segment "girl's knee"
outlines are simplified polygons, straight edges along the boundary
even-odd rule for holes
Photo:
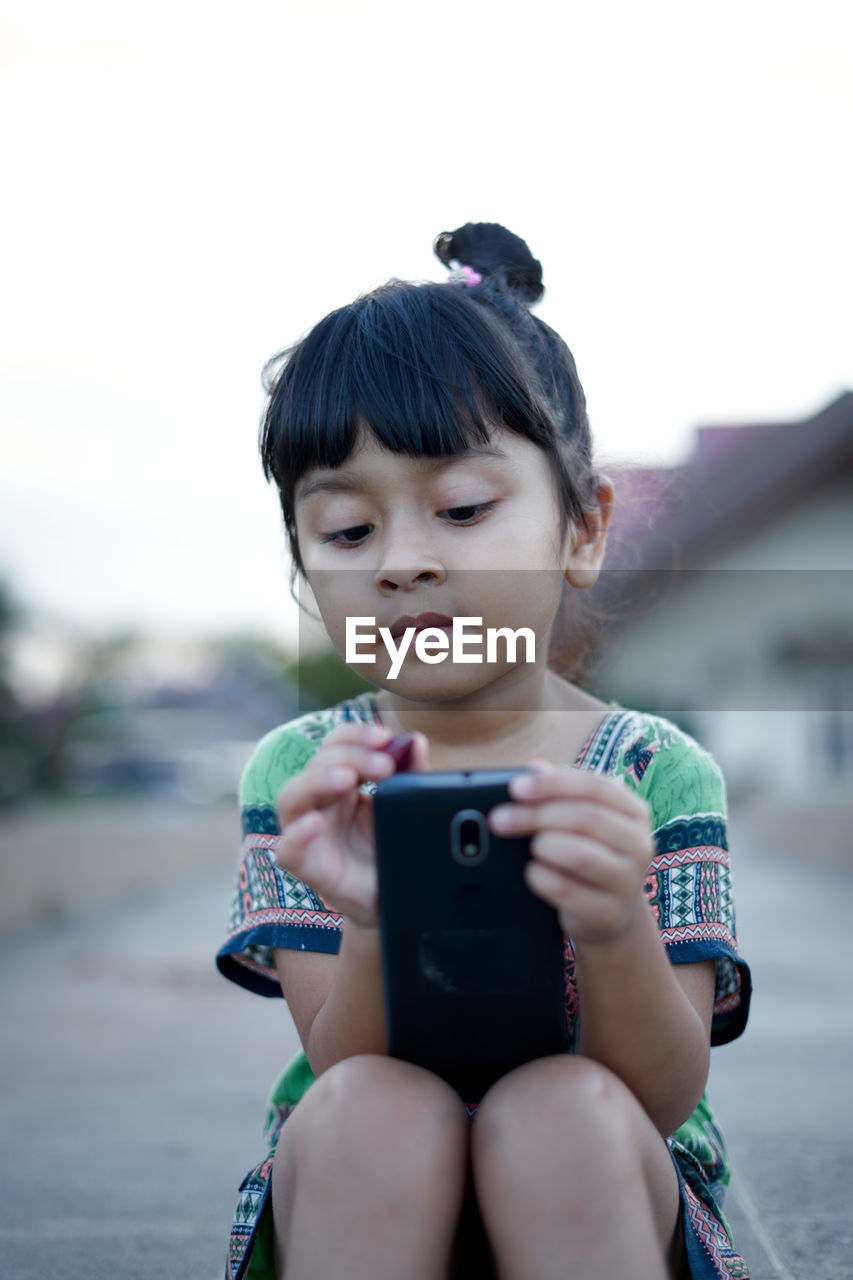
[[[631,1092],[612,1071],[591,1059],[572,1055],[560,1055],[529,1063],[499,1080],[482,1101],[476,1118],[473,1138],[475,1156],[505,1146],[518,1155],[526,1148],[542,1151],[543,1147],[559,1150],[568,1140],[576,1154],[581,1147],[598,1148],[611,1140],[623,1151],[635,1122],[643,1123],[641,1108]]]
[[[331,1274],[315,1261],[335,1234],[353,1245],[360,1257],[368,1255],[378,1240],[386,1252],[399,1224],[424,1250],[428,1245],[418,1224],[426,1223],[441,1248],[447,1250],[462,1204],[468,1140],[467,1123],[462,1103],[444,1082],[428,1072],[388,1057],[365,1055],[344,1060],[320,1075],[283,1126],[273,1166],[272,1200],[278,1255],[303,1257],[299,1250],[310,1249],[313,1269],[305,1274]],[[407,1216],[412,1205],[417,1206],[417,1217]]]
[[[398,1143],[417,1143],[425,1155],[430,1151],[459,1145],[467,1138],[464,1111],[456,1094],[441,1080],[431,1073],[396,1059],[378,1055],[364,1055],[343,1060],[320,1076],[300,1103],[286,1127],[293,1125],[293,1136],[312,1149],[328,1147],[339,1151],[346,1146],[388,1152]]]
[[[621,1206],[622,1222],[653,1248],[667,1249],[678,1214],[678,1180],[667,1147],[627,1086],[605,1066],[579,1056],[562,1056],[533,1062],[501,1079],[485,1097],[476,1117],[472,1137],[472,1167],[479,1203],[499,1258],[508,1260],[506,1271],[511,1271],[532,1244],[531,1223],[537,1240],[553,1241],[556,1258],[571,1240],[596,1258],[597,1243],[619,1229],[613,1206]],[[595,1274],[615,1274],[609,1269]]]

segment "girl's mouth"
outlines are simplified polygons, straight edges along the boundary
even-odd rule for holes
[[[392,625],[390,629],[391,638],[398,640],[408,628],[415,627],[416,633],[427,628],[453,628],[453,619],[445,615],[431,612],[426,612],[415,617],[405,615],[396,620]]]

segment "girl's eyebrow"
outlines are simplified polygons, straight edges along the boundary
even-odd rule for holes
[[[337,469],[327,471],[301,482],[296,489],[295,500],[300,501],[319,493],[343,493],[356,492],[363,488],[363,481],[355,476],[346,474]],[[427,474],[431,475],[447,469],[460,462],[489,458],[508,461],[508,454],[496,444],[472,445],[463,452],[451,455],[432,458],[428,457],[417,459]]]

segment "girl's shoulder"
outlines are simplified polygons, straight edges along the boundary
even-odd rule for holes
[[[674,813],[724,815],[726,811],[725,783],[721,770],[711,754],[689,733],[668,719],[648,712],[615,707],[602,724],[585,752],[584,765],[618,778],[638,793],[649,805],[654,820],[664,821]]]
[[[330,707],[310,711],[272,730],[263,737],[254,750],[243,772],[239,789],[241,807],[272,805],[285,782],[305,767],[327,735],[340,724],[358,720],[369,724],[378,721],[374,694],[369,691]]]

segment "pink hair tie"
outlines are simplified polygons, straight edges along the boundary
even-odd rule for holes
[[[468,264],[457,264],[451,271],[448,282],[451,283],[460,283],[465,285],[465,287],[471,288],[481,283],[483,276]]]

